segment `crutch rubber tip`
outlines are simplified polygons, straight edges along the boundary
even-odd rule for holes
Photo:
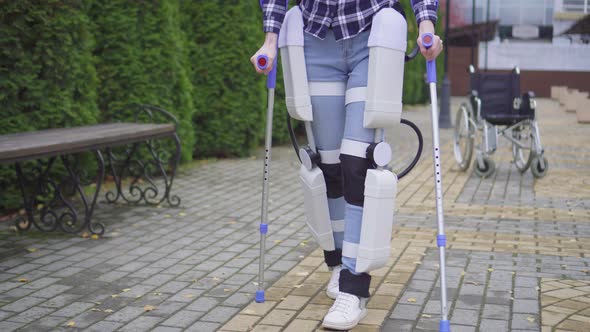
[[[263,234],[267,234],[268,230],[268,224],[261,223],[260,226],[260,233]]]
[[[258,303],[264,303],[265,301],[265,294],[264,290],[258,290],[260,291],[256,291],[255,300]]]
[[[440,323],[440,332],[450,332],[450,322],[447,320],[441,320]]]

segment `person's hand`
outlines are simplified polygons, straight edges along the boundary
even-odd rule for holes
[[[257,73],[262,74],[268,75],[273,68],[275,59],[277,54],[277,44],[278,34],[270,32],[265,35],[265,41],[261,48],[250,58],[250,60],[254,67]],[[257,65],[257,59],[259,55],[266,55],[268,58],[268,63],[267,67],[263,70],[259,69]]]
[[[429,20],[425,20],[420,23],[419,30],[419,35],[417,41],[420,48],[421,53],[428,61],[433,60],[442,52],[443,48],[443,43],[439,36],[436,35],[433,23]],[[426,49],[422,43],[422,36],[427,33],[431,33],[434,37],[432,45],[429,49]]]

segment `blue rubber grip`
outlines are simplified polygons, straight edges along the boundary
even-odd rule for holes
[[[267,88],[269,89],[273,88],[273,90],[276,86],[276,79],[277,63],[277,59],[275,58],[273,66],[273,68],[269,74],[268,73],[267,82]]]
[[[265,294],[264,290],[258,290],[257,292],[256,290],[255,300],[257,303],[261,303],[265,302]]]
[[[431,61],[427,61],[427,67],[426,65],[427,73],[427,82],[430,83],[435,83],[437,82],[436,71],[436,64],[435,60],[429,60]],[[422,35],[422,43],[425,48],[428,49],[433,46],[434,40],[434,35],[431,33],[426,33]]]
[[[268,230],[268,224],[261,223],[260,226],[260,233],[263,234],[267,234]]]
[[[442,234],[444,235],[437,235],[437,243],[438,247],[445,247],[446,245],[446,235]]]
[[[447,320],[441,320],[440,323],[440,327],[439,331],[442,332],[450,332],[450,322]]]

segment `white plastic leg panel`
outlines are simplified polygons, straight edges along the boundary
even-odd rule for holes
[[[302,15],[299,7],[294,7],[286,14],[279,37],[279,45],[283,70],[287,109],[291,117],[303,121],[313,121],[311,101],[309,91],[303,45],[304,45],[304,31]]]
[[[406,35],[407,31],[407,24],[404,18],[395,9],[387,8],[380,11],[374,18],[368,43],[369,51],[369,60],[367,92],[364,117],[364,128],[383,128],[395,126],[401,122],[402,102],[402,95],[404,68],[405,53],[407,45]]]
[[[302,165],[300,169],[300,176],[304,197],[304,205],[307,225],[312,235],[318,244],[323,250],[330,251],[335,250],[335,245],[333,235],[331,222],[328,208],[327,191],[324,177],[322,172],[318,167],[308,170]]]
[[[367,176],[365,182],[365,196],[360,239],[356,264],[356,273],[367,272],[378,269],[386,265],[390,255],[391,247],[390,247],[394,214],[395,198],[397,191],[397,176],[388,170],[378,169],[372,169],[367,171]]]

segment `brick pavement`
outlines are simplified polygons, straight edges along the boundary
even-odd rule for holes
[[[255,158],[203,162],[183,169],[174,188],[184,201],[179,209],[100,205],[95,216],[107,225],[107,233],[99,240],[55,234],[14,233],[7,224],[0,225],[0,330],[177,331],[314,331],[331,303],[323,290],[330,274],[322,263],[321,253],[306,232],[296,173],[297,162],[289,147],[275,149],[271,174],[270,230],[266,254],[267,303],[253,303],[258,267],[258,235],[261,161]],[[493,178],[481,180],[469,172],[456,172],[450,143],[451,131],[442,130],[446,225],[448,238],[448,276],[450,316],[454,331],[587,331],[590,320],[590,171],[590,127],[575,124],[575,116],[558,111],[550,101],[542,100],[539,108],[541,133],[551,167],[546,178],[535,181],[529,172],[521,176],[510,164],[508,145],[501,145],[494,158],[499,168]],[[356,331],[436,331],[439,319],[438,252],[436,247],[430,138],[429,112],[419,107],[404,116],[418,123],[425,136],[425,153],[416,170],[400,181],[391,257],[388,266],[374,272],[368,314]],[[397,168],[410,157],[414,142],[400,138],[395,146]],[[408,134],[403,131],[390,135],[395,138]]]

